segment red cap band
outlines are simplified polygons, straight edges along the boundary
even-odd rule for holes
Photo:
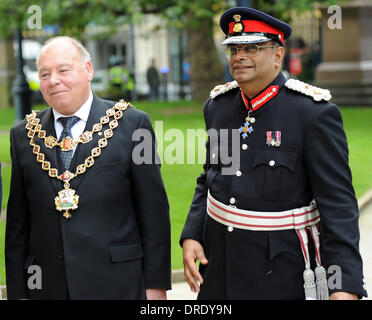
[[[240,21],[244,24],[244,31],[241,32],[261,32],[275,34],[280,35],[280,39],[283,43],[284,41],[284,33],[279,30],[262,21],[250,20],[242,20],[244,21]],[[229,34],[233,33],[233,28],[236,23],[237,22],[232,22],[230,23],[229,24]]]

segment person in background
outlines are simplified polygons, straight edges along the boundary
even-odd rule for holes
[[[156,63],[154,58],[153,60],[152,58],[150,67],[147,70],[146,75],[148,84],[150,88],[150,101],[154,101],[159,99],[159,92],[160,80],[158,71],[156,68]]]

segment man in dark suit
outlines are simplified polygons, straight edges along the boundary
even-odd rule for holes
[[[197,186],[180,242],[183,247],[185,278],[193,291],[199,292],[198,299],[329,299],[350,299],[366,296],[359,250],[358,208],[351,179],[351,174],[348,162],[348,149],[339,109],[329,101],[331,97],[328,90],[317,88],[296,80],[286,80],[281,72],[284,53],[284,41],[292,34],[290,26],[262,12],[250,8],[238,7],[227,11],[221,16],[220,25],[227,37],[224,41],[231,74],[236,81],[214,88],[204,108],[204,116],[209,135],[207,146],[207,160],[202,174],[197,180]],[[229,132],[229,139],[224,139],[223,130]],[[195,260],[200,260],[200,270],[196,268]],[[234,174],[226,174],[229,169]],[[327,283],[327,273],[331,281]]]
[[[170,227],[168,202],[159,167],[156,163],[155,135],[148,115],[122,102],[118,104],[100,99],[91,93],[90,84],[93,77],[93,69],[88,52],[77,40],[67,37],[57,37],[45,42],[37,61],[41,91],[50,108],[29,116],[11,130],[12,179],[8,205],[5,248],[8,299],[166,299],[166,290],[171,288],[170,272]],[[132,150],[141,143],[152,152],[152,164],[144,164],[132,159]],[[138,128],[151,133],[152,141],[133,141],[132,135]],[[40,269],[42,278],[37,280],[37,273]]]

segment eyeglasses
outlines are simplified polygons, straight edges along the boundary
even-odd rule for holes
[[[245,55],[252,57],[257,56],[257,53],[258,55],[260,49],[278,47],[275,45],[259,46],[256,44],[248,44],[240,47],[234,46],[229,46],[225,47],[225,55],[227,59],[229,59],[233,56],[239,53],[239,51],[243,51]]]

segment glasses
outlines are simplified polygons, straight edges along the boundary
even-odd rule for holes
[[[260,49],[278,47],[275,45],[259,46],[256,44],[247,44],[247,45],[239,47],[235,46],[229,46],[225,47],[225,55],[227,59],[229,59],[239,53],[239,51],[243,51],[245,55],[252,57],[257,56],[257,53],[258,55]]]

